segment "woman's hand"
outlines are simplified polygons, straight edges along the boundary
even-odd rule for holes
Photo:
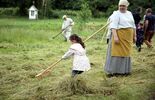
[[[117,45],[119,42],[118,36],[114,36],[114,41]]]
[[[114,37],[114,41],[117,45],[119,43],[119,39],[117,35],[116,29],[112,29],[112,33]]]

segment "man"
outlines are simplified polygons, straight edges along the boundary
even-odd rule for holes
[[[144,22],[144,38],[145,36],[144,40],[145,44],[150,48],[152,47],[152,41],[151,40],[154,34],[155,30],[155,15],[152,15],[152,9],[148,8],[147,10],[146,8],[146,14]]]
[[[64,20],[62,26],[63,35],[65,39],[65,41],[69,40],[69,38],[71,34],[72,30],[72,25],[73,27],[74,23],[72,19],[67,17],[65,14],[62,18]]]

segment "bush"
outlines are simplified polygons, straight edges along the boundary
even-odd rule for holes
[[[15,8],[0,8],[0,15],[3,16],[15,16],[19,15],[19,8],[17,7]]]
[[[95,10],[92,11],[92,15],[94,18],[98,18],[105,17],[105,13],[95,9]]]
[[[81,12],[80,11],[72,10],[51,10],[53,9],[49,10],[48,15],[46,15],[46,17],[51,18],[60,18],[64,15],[66,15],[74,17],[79,16],[77,15]]]
[[[48,18],[60,18],[61,17],[59,13],[59,11],[50,10],[49,13]]]
[[[118,6],[117,5],[113,5],[111,6],[110,6],[106,12],[105,16],[108,17],[114,12],[112,11],[116,11],[118,8]]]
[[[87,21],[91,18],[92,14],[88,4],[87,2],[82,2],[84,3],[80,6],[82,7],[78,17],[81,19],[82,19],[82,21],[86,22]]]

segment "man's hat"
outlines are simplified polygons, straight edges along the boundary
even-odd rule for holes
[[[64,14],[62,18],[63,19],[67,18],[66,14],[65,16]]]

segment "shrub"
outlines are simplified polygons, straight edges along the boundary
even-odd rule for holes
[[[49,14],[45,17],[52,18],[60,18],[64,15],[66,15],[74,17],[79,16],[77,15],[81,12],[80,11],[72,10],[51,10],[53,9],[49,10]]]
[[[92,11],[92,14],[94,18],[98,18],[105,17],[105,13],[95,9],[95,10]]]
[[[90,19],[92,15],[91,11],[87,2],[82,2],[84,3],[80,6],[82,7],[78,17],[81,19],[83,19],[81,20],[85,22]]]
[[[110,6],[106,12],[105,16],[108,17],[114,12],[112,11],[116,11],[118,9],[117,5],[114,5]]]
[[[0,8],[0,15],[3,16],[15,16],[19,15],[19,8],[17,7],[15,8]]]

